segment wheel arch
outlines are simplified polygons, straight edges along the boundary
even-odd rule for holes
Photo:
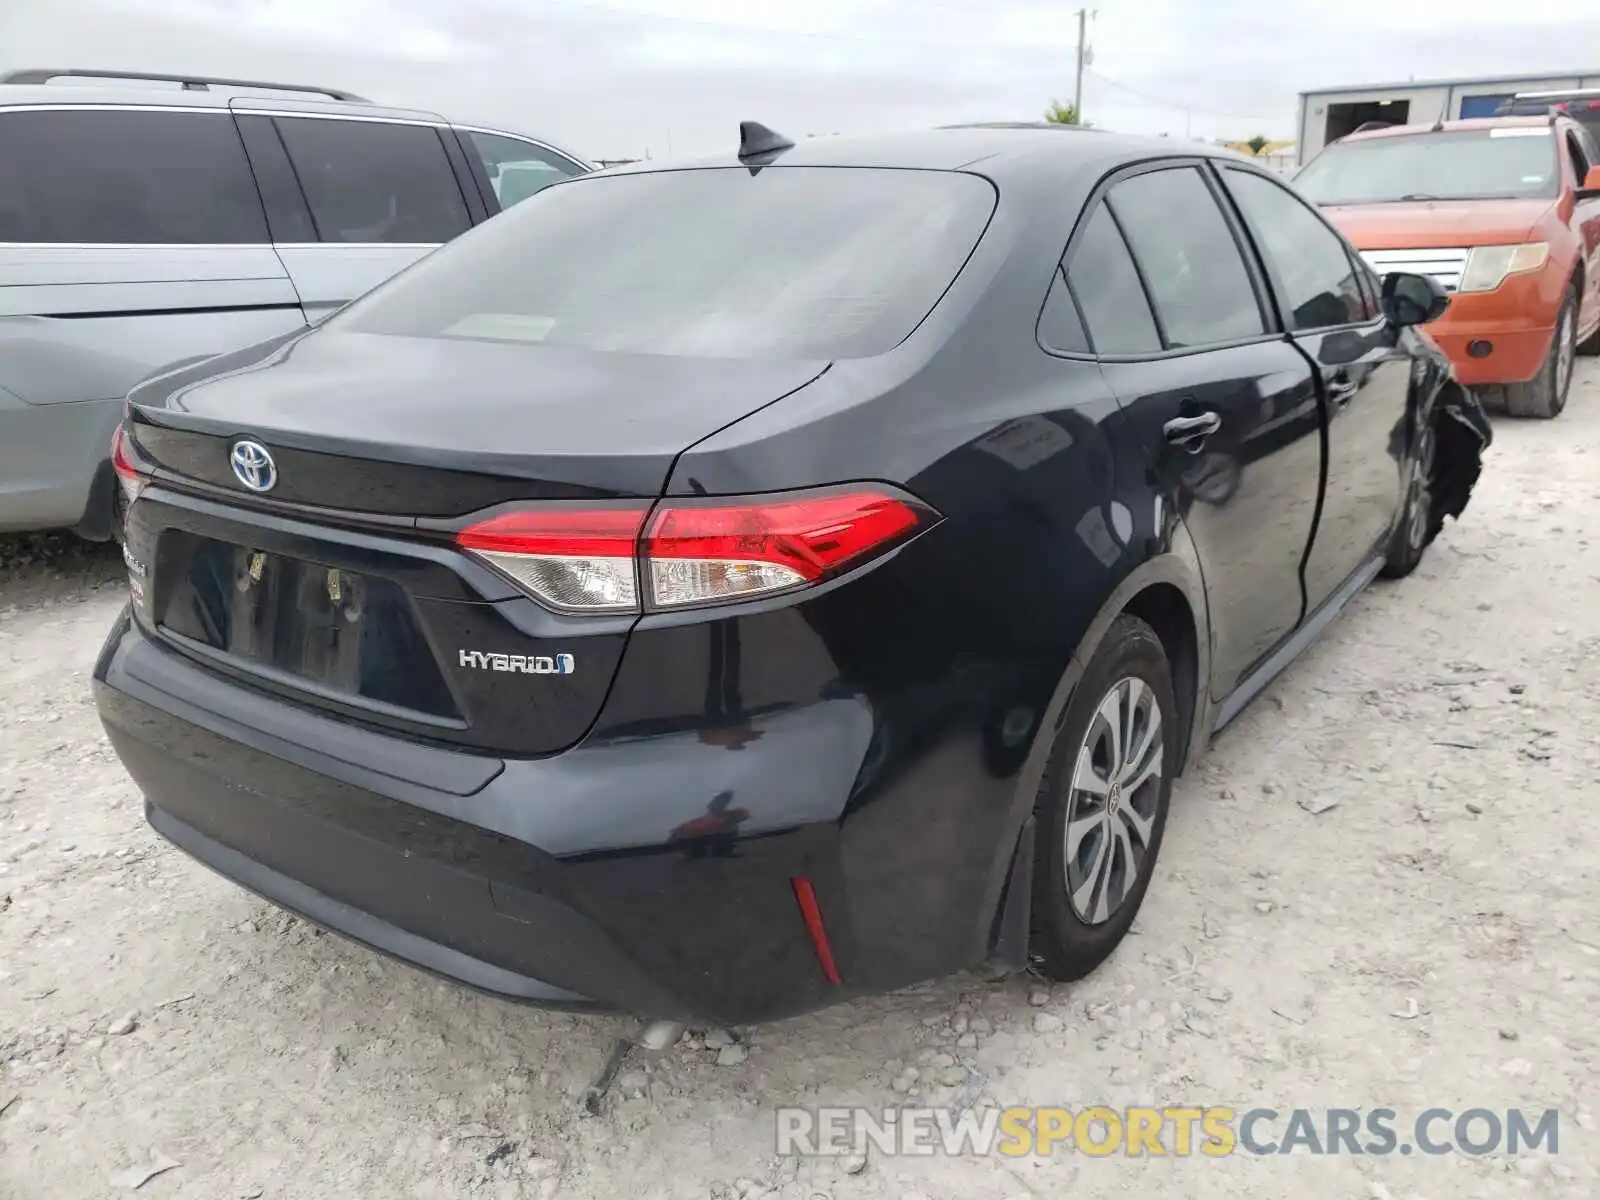
[[[1184,708],[1180,725],[1184,739],[1179,761],[1180,776],[1204,749],[1214,716],[1210,695],[1210,633],[1208,609],[1198,558],[1181,524],[1177,524],[1170,549],[1147,559],[1129,572],[1104,602],[1082,636],[1051,697],[1019,774],[1011,810],[1013,837],[1005,844],[1009,854],[997,866],[991,886],[993,904],[985,909],[993,914],[989,943],[991,961],[1018,969],[1026,966],[1034,848],[1032,808],[1074,689],[1118,616],[1133,614],[1151,625],[1166,648],[1177,700]]]
[[[1187,596],[1175,583],[1157,580],[1148,584],[1128,600],[1121,613],[1138,617],[1150,625],[1162,642],[1172,674],[1174,697],[1180,708],[1180,730],[1182,734],[1179,755],[1179,772],[1186,770],[1196,738],[1194,719],[1200,706],[1199,629],[1194,611]]]

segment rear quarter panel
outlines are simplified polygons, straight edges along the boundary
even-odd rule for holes
[[[793,815],[799,820],[830,818],[838,873],[821,899],[826,912],[848,912],[847,977],[886,987],[957,968],[983,956],[1019,831],[1026,820],[1076,669],[1075,654],[1105,632],[1114,597],[1171,574],[1198,603],[1194,572],[1171,553],[1175,517],[1156,503],[1141,464],[1119,470],[1126,434],[1122,414],[1096,363],[1053,358],[1038,346],[1035,324],[1083,196],[1061,189],[1000,206],[983,243],[939,306],[900,348],[877,359],[840,362],[813,384],[706,439],[682,455],[667,485],[669,494],[730,494],[879,479],[903,486],[938,510],[943,521],[891,559],[804,600],[733,610],[713,623],[646,617],[635,630],[595,739],[622,735],[606,725],[664,678],[683,681],[669,723],[715,735],[729,726],[728,697],[758,697],[769,713],[847,696],[866,706],[867,742],[841,738],[818,780],[852,776],[853,786]],[[783,645],[782,664],[757,648]]]

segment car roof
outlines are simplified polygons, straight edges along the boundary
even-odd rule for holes
[[[666,162],[646,161],[613,167],[600,174],[627,174],[720,167],[865,167],[940,170],[973,170],[1002,182],[1005,177],[1064,175],[1117,162],[1166,157],[1181,158],[1208,157],[1248,163],[1250,159],[1224,147],[1157,137],[1141,137],[1046,123],[989,122],[889,134],[805,138],[769,157],[742,163],[737,154],[738,138],[730,128],[729,149],[723,154]]]
[[[1471,118],[1439,122],[1389,126],[1384,128],[1353,132],[1337,140],[1341,143],[1443,132],[1475,131],[1508,128],[1546,127],[1551,123],[1550,115],[1526,115],[1497,117]]]
[[[211,84],[207,90],[186,89],[177,83],[144,82],[101,85],[86,83],[0,83],[0,108],[24,106],[98,106],[214,109],[227,109],[232,101],[240,101],[238,107],[267,111],[326,113],[349,117],[363,117],[441,123],[445,120],[438,113],[322,97],[302,92],[273,92],[259,88]]]

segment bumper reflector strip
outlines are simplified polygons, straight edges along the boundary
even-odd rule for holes
[[[828,940],[824,924],[813,886],[810,880],[804,877],[794,877],[791,881],[797,901],[824,976],[831,985],[838,986],[842,983]]]

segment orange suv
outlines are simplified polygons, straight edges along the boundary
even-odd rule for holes
[[[1588,132],[1572,119],[1558,115],[1465,120],[1359,131],[1328,146],[1299,173],[1294,183],[1342,231],[1380,276],[1397,270],[1431,275],[1453,296],[1449,308],[1426,329],[1452,361],[1461,384],[1501,392],[1505,410],[1515,415],[1554,418],[1565,406],[1575,354],[1600,351],[1600,153]]]

